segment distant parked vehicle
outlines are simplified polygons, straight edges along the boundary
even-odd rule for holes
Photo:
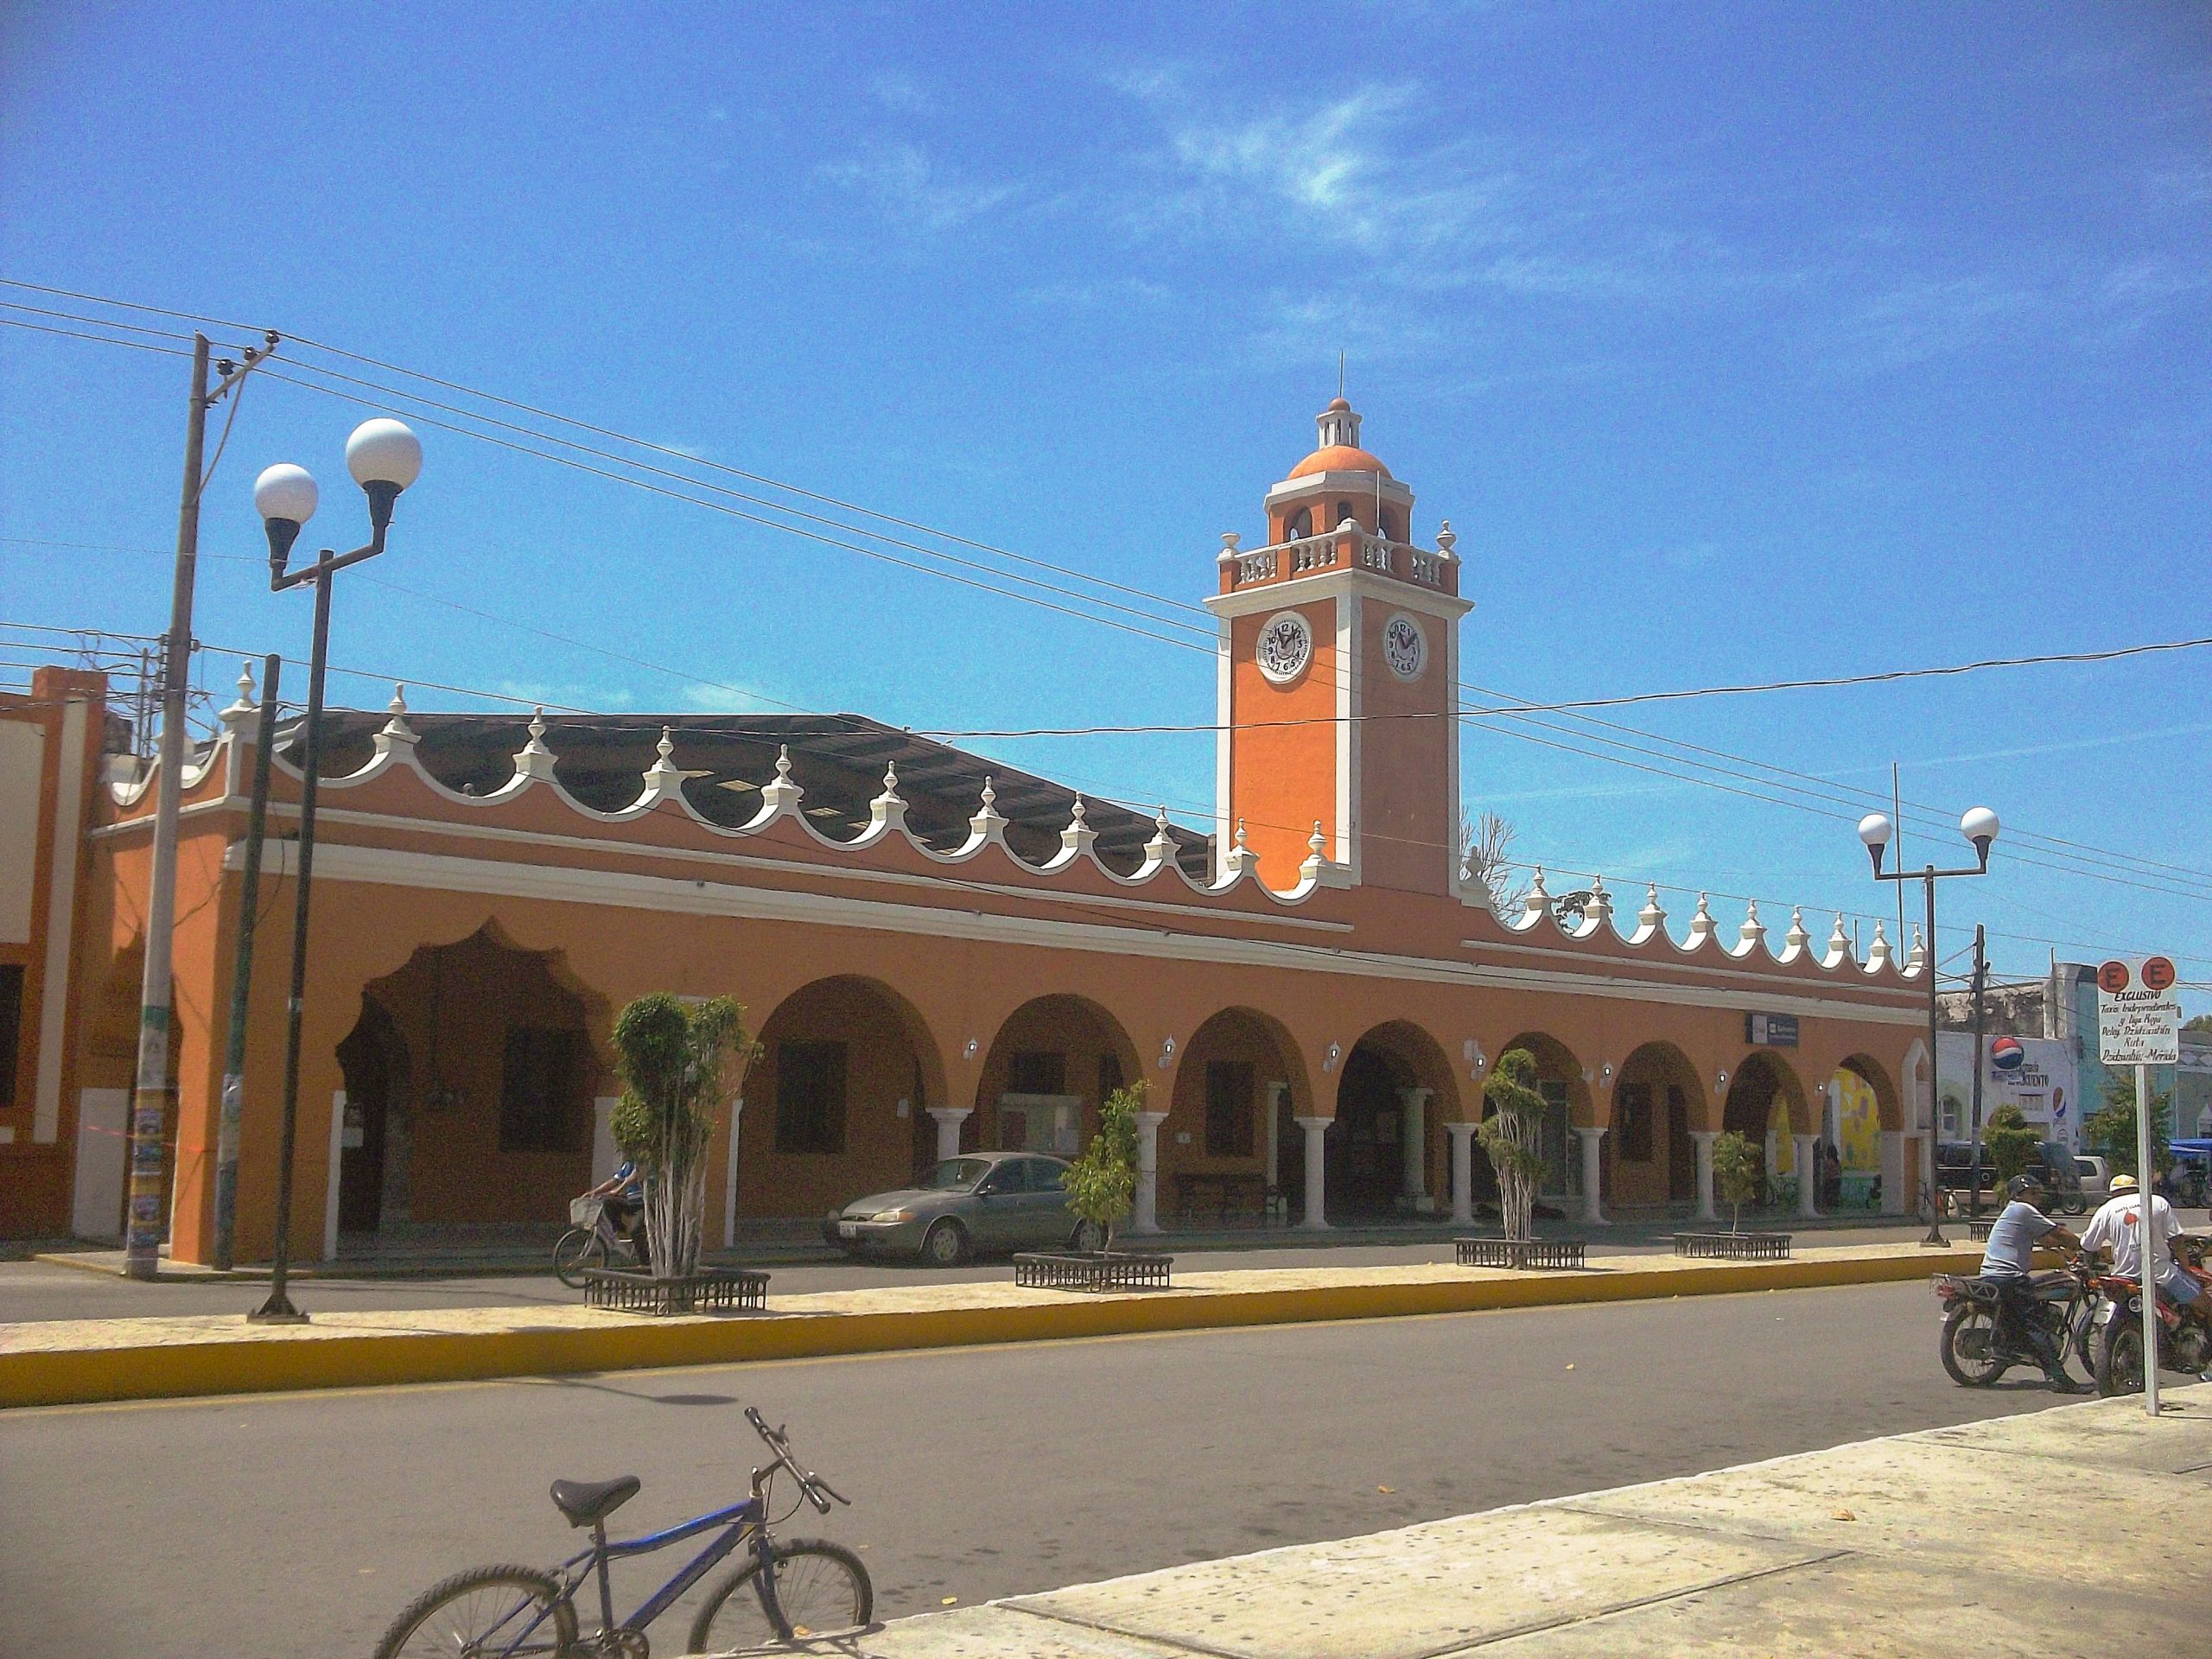
[[[2074,1155],[2060,1142],[2042,1142],[2023,1172],[2035,1178],[2044,1188],[2051,1210],[2070,1215],[2084,1214],[2092,1201],[2082,1185]],[[1972,1141],[1940,1141],[1936,1147],[1936,1185],[1951,1214],[1963,1213],[1970,1205],[1970,1192],[1974,1183]],[[1982,1192],[1982,1210],[2002,1209],[2003,1203],[1993,1164],[1986,1144],[1981,1147],[1980,1171]]]
[[[913,1254],[934,1267],[955,1266],[976,1252],[1062,1247],[1088,1249],[1100,1248],[1096,1225],[1078,1221],[1068,1207],[1063,1184],[1069,1165],[1059,1158],[1019,1153],[984,1153],[944,1160],[916,1185],[860,1198],[830,1213],[823,1222],[823,1237],[852,1255]]]
[[[2101,1205],[2110,1195],[2111,1170],[2108,1160],[2101,1155],[2078,1154],[2074,1160],[2081,1191],[2089,1205]]]

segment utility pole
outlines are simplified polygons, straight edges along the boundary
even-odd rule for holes
[[[207,480],[203,467],[207,410],[238,386],[267,352],[248,347],[243,365],[219,363],[221,380],[209,389],[210,341],[195,331],[170,621],[161,664],[162,721],[157,760],[157,794],[147,895],[141,1007],[130,1139],[125,1273],[135,1279],[150,1280],[158,1275],[165,1164],[162,1131],[175,1090],[168,1059],[173,1017],[173,931],[181,774],[188,734],[187,711],[200,501]],[[279,337],[272,332],[264,336],[270,350]]]
[[[1971,1016],[1974,1041],[1973,1073],[1970,1110],[1972,1148],[1970,1162],[1970,1219],[1979,1219],[1981,1166],[1985,1055],[1985,1014],[1984,994],[1986,978],[1986,931],[1983,924],[1976,926],[1972,988]]]

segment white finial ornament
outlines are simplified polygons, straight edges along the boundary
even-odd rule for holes
[[[408,721],[409,709],[404,699],[404,683],[395,683],[393,695],[387,707],[388,719],[374,740],[377,753],[384,754],[397,745],[412,745],[419,741],[419,736]]]
[[[1866,968],[1869,972],[1875,972],[1891,964],[1892,954],[1891,946],[1886,938],[1883,921],[1877,918],[1873,938],[1867,953]]]
[[[1765,931],[1758,918],[1758,903],[1755,898],[1747,900],[1746,915],[1739,931],[1739,942],[1745,945],[1764,942]]]
[[[1784,946],[1786,952],[1793,955],[1801,952],[1809,944],[1811,937],[1804,924],[1802,907],[1793,906],[1790,926],[1785,936]]]
[[[1077,793],[1072,804],[1070,822],[1061,833],[1061,842],[1065,851],[1071,855],[1088,850],[1096,841],[1097,832],[1087,823],[1084,798]]]
[[[529,740],[514,758],[516,775],[548,781],[553,777],[554,756],[543,741],[548,728],[543,718],[543,706],[536,709],[528,727]]]
[[[1663,925],[1667,915],[1660,903],[1659,893],[1656,883],[1649,883],[1647,887],[1647,902],[1637,918],[1641,928],[1656,931]]]
[[[665,725],[662,728],[661,734],[656,745],[656,754],[660,764],[666,765],[671,761],[674,749],[672,740],[672,728]]]
[[[1248,842],[1245,822],[1240,816],[1235,835],[1235,845],[1241,850],[1247,849]]]
[[[656,762],[643,773],[643,785],[647,795],[657,797],[672,794],[681,788],[682,772],[673,764],[672,728],[664,724],[655,747]]]
[[[1926,963],[1926,947],[1923,930],[1916,924],[1913,931],[1913,939],[1903,970],[1909,974],[1916,974]]]
[[[1612,916],[1611,895],[1605,887],[1601,874],[1593,875],[1592,885],[1584,912],[1585,919],[1592,930],[1599,924],[1610,924]]]
[[[221,711],[219,717],[225,728],[234,734],[244,726],[246,717],[257,711],[253,694],[254,683],[250,663],[242,660],[238,678],[236,683],[237,695],[234,703]]]
[[[793,779],[788,744],[779,744],[778,759],[774,764],[774,777],[761,791],[765,808],[773,813],[795,808],[804,798],[804,791]]]
[[[1457,558],[1454,550],[1458,538],[1447,518],[1442,522],[1436,537],[1436,543],[1440,552],[1447,559]]]
[[[1715,929],[1714,920],[1710,912],[1708,895],[1701,891],[1699,896],[1698,905],[1693,916],[1686,947],[1694,948],[1714,936]]]
[[[1849,958],[1853,949],[1853,942],[1845,927],[1843,913],[1838,911],[1827,945],[1827,959],[1831,963]]]
[[[1321,820],[1314,820],[1313,829],[1307,843],[1313,857],[1318,861],[1325,857],[1327,841]]]
[[[1543,868],[1539,866],[1535,868],[1533,880],[1524,901],[1524,924],[1531,925],[1549,912],[1550,898],[1546,885]]]

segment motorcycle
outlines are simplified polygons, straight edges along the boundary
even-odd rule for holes
[[[1999,1340],[2000,1288],[1992,1281],[1974,1275],[1936,1274],[1931,1285],[1943,1312],[1938,1352],[1945,1370],[1960,1387],[1992,1387],[2015,1364],[2040,1365],[2024,1343]],[[2065,1268],[2038,1271],[2029,1276],[2030,1304],[2023,1316],[2036,1320],[2057,1345],[2062,1368],[2070,1354],[2087,1373],[2094,1370],[2092,1344],[2094,1313],[2099,1305],[2089,1268],[2077,1258]]]
[[[2091,1370],[2100,1395],[2107,1396],[2140,1392],[2145,1388],[2141,1288],[2135,1280],[2102,1274],[2094,1281],[2100,1295],[2093,1314],[2094,1361]],[[2166,1295],[2158,1297],[2158,1363],[2161,1370],[2199,1375],[2212,1368],[2212,1319],[2183,1308]],[[2177,1263],[2200,1285],[2199,1307],[2212,1295],[2212,1272],[2206,1268],[2203,1241],[2182,1237],[2174,1238]]]

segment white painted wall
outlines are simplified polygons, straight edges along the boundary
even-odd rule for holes
[[[73,1236],[89,1240],[117,1241],[121,1238],[121,1217],[127,1160],[127,1133],[130,1090],[112,1089],[89,1089],[80,1090],[72,1226]]]

